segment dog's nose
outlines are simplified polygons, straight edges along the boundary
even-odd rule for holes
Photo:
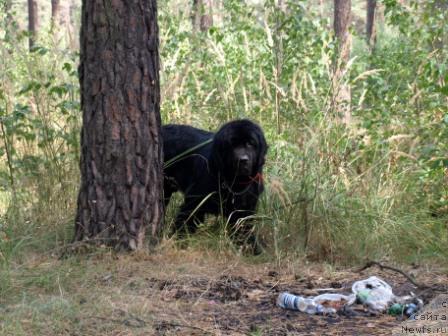
[[[240,163],[247,163],[249,160],[249,156],[246,154],[242,155],[241,155],[239,159]]]

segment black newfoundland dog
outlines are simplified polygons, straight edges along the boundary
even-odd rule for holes
[[[162,127],[165,165],[164,172],[164,188],[165,206],[167,206],[173,192],[180,191],[184,194],[185,198],[175,222],[175,230],[180,234],[188,232],[194,234],[199,223],[203,221],[205,214],[223,215],[227,220],[229,227],[240,242],[244,240],[254,248],[258,249],[252,227],[243,219],[254,214],[259,196],[263,191],[263,184],[262,171],[267,150],[267,145],[262,129],[256,124],[249,120],[244,119],[232,121],[223,125],[216,134],[186,125],[167,125]]]

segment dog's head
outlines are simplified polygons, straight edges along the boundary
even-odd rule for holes
[[[258,125],[247,119],[242,119],[229,122],[223,125],[215,135],[213,141],[213,156],[218,170],[222,173],[226,179],[255,177],[259,173],[261,173],[265,161],[265,157],[267,150],[267,144],[262,130]]]

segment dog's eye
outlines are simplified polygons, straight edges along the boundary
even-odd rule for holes
[[[255,141],[253,140],[249,140],[246,144],[246,146],[251,147],[255,147],[256,145]]]

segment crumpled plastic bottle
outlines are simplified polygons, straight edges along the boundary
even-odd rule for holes
[[[298,296],[285,292],[280,293],[277,299],[277,305],[282,308],[301,311],[311,315],[318,314],[336,314],[336,309],[324,307],[322,304],[315,302],[314,298],[310,297],[311,298],[306,298]]]

